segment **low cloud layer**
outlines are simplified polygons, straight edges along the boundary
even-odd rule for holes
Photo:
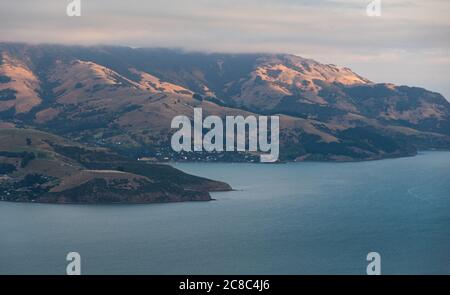
[[[138,47],[146,46],[175,47],[204,51],[237,52],[284,52],[314,58],[322,62],[347,66],[374,81],[420,86],[440,92],[450,99],[450,37],[450,2],[445,0],[382,0],[382,16],[369,18],[366,14],[366,7],[370,0],[239,0],[153,0],[149,1],[129,0],[82,0],[82,17],[68,17],[65,9],[70,0],[30,0],[12,1],[0,0],[0,41],[16,41],[34,43],[55,43],[92,45],[99,44],[111,44]]]

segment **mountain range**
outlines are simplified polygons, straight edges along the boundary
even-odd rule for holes
[[[6,134],[26,132],[34,135],[21,136],[21,145],[33,136],[33,142],[40,142],[39,147],[25,146],[20,152],[29,152],[30,147],[35,149],[35,154],[50,155],[57,161],[71,162],[77,173],[61,172],[59,178],[41,199],[65,202],[75,201],[60,192],[74,187],[66,183],[84,184],[97,179],[106,179],[108,184],[124,179],[136,191],[155,181],[134,171],[118,171],[118,162],[140,165],[145,162],[172,160],[195,161],[257,161],[258,155],[251,153],[174,153],[170,146],[170,138],[174,131],[170,127],[171,120],[178,115],[193,116],[193,108],[202,108],[204,116],[213,115],[221,116],[280,115],[280,161],[355,161],[414,155],[421,149],[450,149],[450,104],[441,94],[417,87],[400,86],[389,83],[375,83],[348,68],[327,64],[289,54],[235,54],[188,52],[176,49],[97,46],[32,45],[17,43],[0,43],[0,126]],[[107,151],[114,159],[114,165],[92,159],[84,163],[77,152],[79,148]],[[3,171],[7,165],[14,165],[13,171],[22,169],[19,164],[26,155],[21,154],[13,161],[2,155]],[[180,201],[180,196],[191,190],[187,182],[177,189],[184,192],[171,199]],[[15,148],[7,141],[15,141],[4,135],[2,139],[9,149],[0,152],[12,152]],[[44,175],[55,178],[39,169],[32,174],[22,173],[22,177],[29,175]],[[221,183],[210,186],[226,190],[231,188]],[[147,164],[154,172],[164,165]],[[58,145],[48,143],[48,138],[57,138]],[[94,171],[99,170],[109,171],[107,176]],[[164,187],[166,193],[174,188]],[[159,198],[148,197],[153,201]]]
[[[313,60],[287,54],[208,54],[166,49],[100,46],[94,47],[0,43],[0,120],[18,127],[31,127],[60,135],[85,144],[106,147],[130,156],[177,160],[253,160],[254,154],[176,154],[170,150],[170,122],[174,116],[183,114],[192,117],[194,107],[201,107],[205,115],[280,115],[281,133],[280,159],[289,161],[318,160],[340,161],[377,159],[415,154],[418,149],[445,149],[450,147],[450,104],[442,95],[418,87],[398,86],[387,83],[374,83],[347,68],[322,64]]]

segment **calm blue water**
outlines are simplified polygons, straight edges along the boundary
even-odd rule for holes
[[[378,251],[382,257],[382,273],[387,274],[415,274],[450,273],[450,152],[425,152],[416,157],[359,163],[295,163],[275,165],[241,164],[174,164],[180,169],[195,174],[226,181],[239,191],[213,194],[217,201],[173,204],[92,206],[21,204],[0,202],[0,274],[32,274],[39,273],[64,274],[66,266],[65,256],[70,251],[80,252],[82,259],[82,272],[86,274],[133,274],[137,273],[156,274],[364,274],[367,264],[365,257],[369,251]]]

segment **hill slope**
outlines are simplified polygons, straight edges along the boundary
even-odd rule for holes
[[[0,200],[12,201],[58,203],[140,203],[194,201],[204,201],[211,200],[208,191],[224,191],[232,189],[227,184],[189,175],[171,167],[164,165],[148,164],[120,156],[104,148],[89,148],[54,135],[30,129],[6,128],[0,128]]]
[[[91,145],[107,147],[122,154],[134,157],[154,157],[159,159],[225,161],[255,160],[255,156],[250,154],[174,154],[170,148],[170,122],[174,116],[184,114],[192,117],[194,106],[203,108],[204,115],[225,115],[279,114],[281,125],[281,145],[280,156],[282,160],[328,160],[339,161],[376,159],[416,154],[417,149],[439,148],[448,149],[450,145],[450,103],[439,94],[421,88],[373,83],[346,68],[321,64],[313,60],[285,54],[202,54],[163,49],[135,49],[124,47],[89,47],[15,44],[1,43],[0,88],[0,120],[41,129]]]

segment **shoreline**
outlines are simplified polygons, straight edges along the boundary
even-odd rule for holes
[[[292,161],[280,163],[266,163],[244,162],[203,162],[199,161],[193,162],[171,162],[159,163],[162,164],[169,165],[171,166],[181,164],[284,164],[307,163],[337,164],[342,163],[360,163],[376,161],[387,160],[391,160],[405,158],[412,158],[417,156],[422,153],[431,152],[450,152],[450,149],[428,149],[426,150],[419,150],[416,154],[408,156],[395,157],[375,159],[371,160],[353,161],[296,161]],[[196,200],[180,201],[158,202],[143,202],[129,203],[125,202],[105,203],[78,203],[70,202],[66,203],[52,202],[21,201],[1,200],[0,198],[0,202],[11,203],[41,204],[46,205],[71,205],[94,206],[106,206],[129,205],[144,205],[167,204],[182,203],[199,202],[203,202],[218,201],[210,195],[210,199],[206,200]],[[225,192],[244,191],[241,189],[230,188],[230,190],[208,191],[208,194],[212,193],[221,192]]]
[[[155,164],[172,165],[189,163],[187,164],[213,164],[217,163],[224,164],[250,164],[275,165],[293,163],[350,163],[371,162],[376,161],[397,159],[406,158],[410,158],[415,157],[424,152],[450,152],[450,148],[448,149],[426,149],[418,150],[413,154],[397,156],[383,157],[367,159],[363,159],[359,160],[358,159],[350,160],[342,160],[338,161],[328,160],[313,160],[291,161],[281,161],[270,163],[255,162],[237,161],[179,161],[157,162],[148,162]]]

